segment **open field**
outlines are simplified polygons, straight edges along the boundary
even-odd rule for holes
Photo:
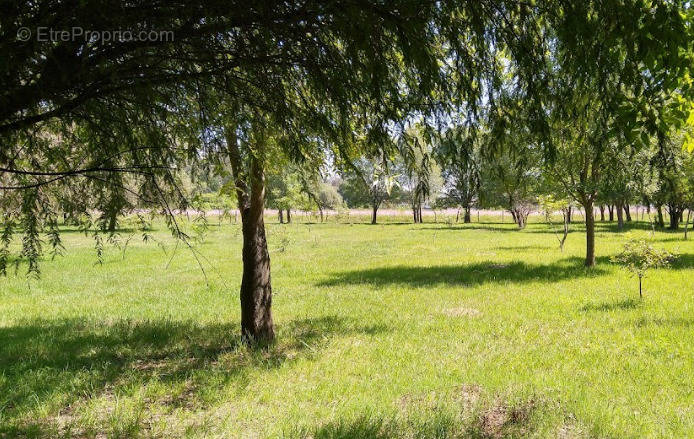
[[[207,283],[192,253],[181,247],[172,259],[173,244],[166,229],[154,233],[165,248],[133,238],[122,262],[121,251],[107,247],[103,265],[95,265],[94,241],[74,231],[65,231],[66,256],[43,262],[40,280],[27,279],[21,272],[0,280],[0,437],[356,437],[693,437],[694,431],[694,241],[682,241],[682,233],[655,232],[654,241],[681,256],[670,269],[653,270],[644,281],[644,301],[638,301],[637,281],[608,260],[628,237],[649,236],[647,223],[631,224],[619,234],[614,223],[598,223],[596,268],[583,269],[584,244],[581,224],[574,224],[563,254],[546,225],[532,222],[525,231],[491,217],[469,224],[409,224],[407,216],[384,225],[295,223],[281,226],[270,216],[268,230],[271,253],[277,343],[265,350],[250,350],[239,343],[240,230],[238,225],[212,226],[205,241],[197,246],[206,269]]]

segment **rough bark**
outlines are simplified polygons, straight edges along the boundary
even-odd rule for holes
[[[524,229],[527,223],[527,217],[529,216],[530,210],[523,207],[521,207],[510,211],[513,217],[516,224],[518,225],[519,229]]]
[[[623,208],[623,206],[621,202],[617,202],[616,205],[616,209],[618,225],[618,230],[622,230],[624,225]]]
[[[242,253],[243,270],[240,293],[241,313],[241,330],[243,339],[250,343],[265,343],[274,339],[274,327],[271,310],[272,298],[270,260],[265,233],[263,214],[264,210],[265,185],[264,170],[262,158],[262,144],[257,145],[256,155],[250,159],[250,173],[246,175],[235,134],[232,129],[227,131],[227,142],[242,223],[243,246]]]

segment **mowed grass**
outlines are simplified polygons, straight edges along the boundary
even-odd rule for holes
[[[620,234],[614,224],[598,223],[596,268],[583,269],[584,239],[582,224],[574,224],[563,254],[548,226],[532,222],[525,231],[491,217],[468,225],[445,223],[409,224],[406,216],[391,224],[279,224],[268,218],[277,342],[266,349],[250,349],[239,343],[240,226],[212,224],[205,241],[195,246],[207,275],[203,275],[193,253],[181,246],[173,256],[174,245],[165,229],[154,233],[164,248],[132,238],[124,258],[116,248],[106,249],[103,265],[95,265],[94,240],[67,229],[65,256],[43,262],[40,280],[27,279],[22,271],[0,280],[0,437],[437,437],[693,437],[694,433],[694,241],[682,241],[682,233],[656,232],[652,239],[660,246],[681,255],[672,268],[651,271],[644,281],[644,301],[638,299],[637,281],[608,260],[628,237],[650,237],[647,223],[634,223]]]

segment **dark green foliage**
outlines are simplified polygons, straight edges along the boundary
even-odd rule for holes
[[[538,145],[550,159],[553,155],[548,110],[560,108],[567,91],[589,89],[627,134],[652,135],[665,124],[685,118],[680,101],[663,98],[676,92],[687,97],[691,86],[681,78],[691,66],[690,10],[685,2],[599,2],[433,1],[397,0],[385,3],[368,1],[249,2],[220,0],[160,2],[56,1],[36,3],[6,2],[0,22],[0,144],[0,190],[19,193],[13,218],[26,226],[23,255],[32,260],[31,273],[41,252],[38,232],[61,212],[77,218],[91,208],[101,212],[100,229],[113,231],[118,213],[134,205],[155,206],[166,214],[174,236],[183,238],[172,212],[189,204],[176,171],[192,163],[215,169],[227,158],[225,131],[231,126],[240,141],[244,164],[254,156],[258,138],[271,139],[281,153],[296,161],[314,158],[319,150],[332,149],[336,161],[344,164],[362,155],[386,157],[398,149],[392,135],[400,136],[413,121],[441,129],[454,116],[474,126],[484,106],[493,134],[507,132],[520,107],[527,130],[538,137]],[[67,41],[18,40],[16,31],[23,26],[33,31],[42,26],[61,30],[79,27],[89,30],[118,29],[172,31],[173,38],[133,41],[88,42],[78,38]],[[45,211],[36,200],[55,200],[56,207]]]

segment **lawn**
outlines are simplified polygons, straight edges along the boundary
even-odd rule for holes
[[[644,300],[638,300],[638,281],[609,261],[628,237],[650,236],[646,223],[633,224],[620,234],[614,224],[598,223],[596,268],[583,269],[584,238],[581,224],[574,224],[563,254],[547,225],[532,222],[525,231],[491,217],[466,225],[446,223],[409,224],[405,216],[386,225],[279,223],[268,217],[277,343],[266,349],[250,349],[239,343],[240,229],[236,224],[212,225],[204,241],[196,246],[205,275],[190,250],[175,246],[164,229],[154,233],[161,245],[133,238],[124,256],[117,248],[106,248],[102,265],[95,264],[94,239],[66,229],[64,257],[43,260],[41,279],[28,279],[21,268],[0,281],[0,437],[394,437],[694,437],[694,257],[694,241],[682,241],[682,233],[655,232],[656,245],[681,255],[672,268],[653,270],[644,280]]]

